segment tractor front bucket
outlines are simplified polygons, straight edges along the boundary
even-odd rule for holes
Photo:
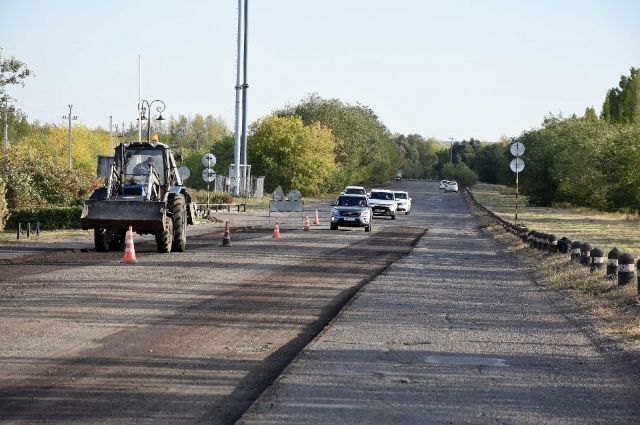
[[[101,228],[110,229],[125,229],[131,226],[135,231],[144,230],[149,231],[158,230],[162,230],[166,211],[165,202],[160,202],[133,200],[111,199],[105,200],[85,200],[84,207],[81,217],[80,222],[83,229]]]

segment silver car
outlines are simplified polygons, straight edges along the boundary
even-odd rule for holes
[[[338,230],[339,226],[350,227],[364,227],[366,232],[372,231],[372,212],[369,204],[369,200],[366,195],[340,195],[337,199],[335,203],[332,203],[331,218],[331,222],[330,226],[331,230]]]

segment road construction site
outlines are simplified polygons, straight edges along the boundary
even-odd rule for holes
[[[213,223],[190,226],[186,253],[158,254],[153,237],[135,237],[137,264],[121,265],[122,252],[95,253],[91,236],[30,248],[0,247],[0,305],[0,374],[0,423],[23,424],[233,424],[314,424],[523,423],[540,424],[639,423],[640,412],[637,364],[622,355],[614,342],[599,337],[592,326],[562,295],[538,286],[534,274],[485,232],[461,194],[440,192],[436,182],[402,181],[391,185],[412,195],[412,214],[376,219],[371,233],[358,228],[329,231],[329,204],[308,204],[308,216],[318,209],[321,224],[304,233],[300,212],[279,215],[281,239],[274,241],[267,211],[219,213],[219,219],[231,221],[231,247],[221,247],[224,224]]]

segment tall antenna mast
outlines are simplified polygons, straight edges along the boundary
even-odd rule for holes
[[[240,99],[242,87],[240,84],[241,72],[241,63],[242,45],[241,41],[242,27],[242,0],[238,0],[238,19],[237,42],[236,84],[235,87],[235,115],[234,150],[234,178],[235,184],[233,190],[234,197],[239,195],[240,167],[241,146],[240,133]]]

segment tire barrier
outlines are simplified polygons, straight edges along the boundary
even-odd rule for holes
[[[581,247],[580,254],[580,264],[587,267],[590,267],[591,259],[590,252],[593,248],[592,244],[587,243],[583,243]]]
[[[611,278],[616,278],[618,269],[618,259],[621,253],[615,246],[607,255],[608,259],[607,262],[606,275]]]
[[[634,258],[630,254],[626,253],[622,253],[618,259],[618,285],[622,286],[626,285],[630,283],[634,280],[635,272],[635,267]]]
[[[613,279],[617,278],[618,286],[624,286],[636,280],[636,266],[634,259],[629,253],[623,253],[615,247],[607,254],[606,264],[604,257],[604,251],[600,248],[594,248],[591,244],[578,241],[573,241],[564,236],[559,239],[555,235],[541,232],[511,223],[493,212],[478,202],[470,191],[466,188],[468,198],[474,206],[487,215],[508,232],[514,235],[530,248],[551,253],[570,254],[570,261],[589,268],[592,273],[606,268],[606,278]],[[637,290],[640,295],[640,274],[637,279]],[[640,259],[637,264],[640,269]]]
[[[558,251],[560,253],[566,254],[570,252],[572,241],[565,237],[563,237],[558,241],[557,245]]]
[[[590,251],[590,270],[592,273],[596,270],[603,269],[605,264],[604,257],[604,250],[596,247]]]
[[[549,234],[547,238],[548,242],[548,249],[550,253],[557,253],[558,251],[557,246],[558,242],[556,236],[553,234]]]
[[[580,256],[581,252],[582,242],[578,241],[573,241],[571,244],[570,252],[571,256],[571,262],[580,262]]]

